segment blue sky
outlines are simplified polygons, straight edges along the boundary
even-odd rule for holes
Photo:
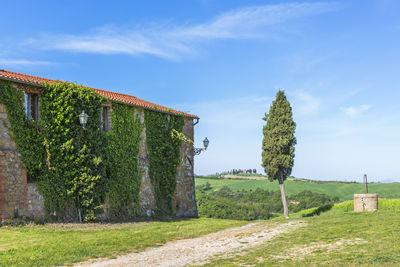
[[[262,172],[261,162],[262,118],[269,107],[278,89],[283,89],[292,105],[297,126],[296,134],[298,141],[293,175],[306,178],[346,180],[361,180],[364,173],[368,174],[371,180],[400,180],[400,89],[400,2],[387,0],[333,1],[218,1],[214,0],[150,1],[87,1],[4,1],[1,5],[0,50],[0,68],[50,78],[78,82],[88,86],[130,94],[149,101],[198,115],[201,119],[195,130],[195,146],[201,146],[202,139],[207,136],[211,142],[207,152],[196,157],[195,173],[208,174],[235,168],[256,168]]]

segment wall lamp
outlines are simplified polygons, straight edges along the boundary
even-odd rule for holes
[[[194,148],[194,155],[198,155],[203,151],[207,150],[208,144],[209,146],[209,141],[207,137],[203,140],[203,142],[204,148]]]
[[[82,111],[83,112],[79,115],[79,119],[81,126],[82,124],[82,126],[84,129],[87,123],[88,119],[89,116],[84,112],[86,111]]]

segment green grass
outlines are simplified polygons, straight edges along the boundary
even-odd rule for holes
[[[400,199],[392,199],[378,198],[378,210],[398,211],[400,211]],[[345,212],[349,212],[354,210],[354,204],[353,200],[348,200],[350,201],[345,201],[334,205],[332,209],[335,210],[340,210]]]
[[[400,262],[400,223],[400,210],[382,210],[370,213],[360,213],[346,212],[336,209],[322,214],[318,216],[300,219],[308,225],[269,241],[262,246],[246,251],[230,258],[215,260],[207,266],[369,266],[373,265],[380,266],[398,266]]]
[[[207,219],[193,219],[181,221],[119,224],[104,225],[98,224],[66,224],[38,226],[8,227],[0,227],[0,266],[35,266],[68,265],[92,258],[113,256],[124,253],[141,251],[150,246],[159,246],[170,240],[196,237],[227,228],[246,224],[248,222],[229,220]]]
[[[336,196],[343,200],[348,200],[353,199],[353,194],[363,193],[363,185],[358,183],[328,182],[320,183],[309,181],[286,180],[285,183],[285,190],[287,195],[297,194],[305,190],[309,190],[313,192],[326,194],[330,196]],[[216,179],[196,178],[195,181],[196,185],[203,185],[207,183],[211,184],[212,190],[217,190],[225,186],[227,186],[233,190],[247,190],[259,188],[267,190],[277,191],[279,190],[279,186],[278,182],[270,182],[266,180],[236,179]],[[383,183],[381,184],[376,183],[372,184],[369,184],[369,193],[377,193],[379,197],[390,198],[400,198],[400,183]]]
[[[400,199],[390,199],[378,198],[378,209],[381,211],[400,211]],[[348,212],[352,212],[354,209],[354,204],[353,200],[350,200],[335,204],[334,204],[332,208],[330,209],[333,211]],[[300,218],[315,211],[319,207],[313,207],[315,208],[306,209],[296,213],[290,214],[291,219],[292,218]]]

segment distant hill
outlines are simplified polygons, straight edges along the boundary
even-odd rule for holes
[[[330,181],[318,181],[294,178],[289,178],[285,183],[286,194],[297,194],[305,190],[309,190],[313,192],[326,194],[330,196],[336,196],[343,200],[349,200],[353,198],[353,194],[359,193],[363,193],[363,184],[352,182]],[[236,177],[227,178],[223,176],[218,176],[196,177],[195,181],[196,185],[203,185],[208,182],[211,186],[213,191],[223,187],[223,186],[227,186],[233,190],[254,190],[258,188],[273,191],[279,190],[279,186],[277,182],[269,182],[265,175],[236,175]],[[370,193],[377,193],[382,198],[400,198],[400,183],[370,183],[368,186]]]
[[[396,183],[396,181],[392,180],[384,180],[380,181],[380,183]]]

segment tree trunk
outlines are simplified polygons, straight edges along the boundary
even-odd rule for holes
[[[289,219],[288,205],[287,204],[285,193],[283,179],[278,179],[280,187],[281,195],[282,202],[284,210],[284,217],[287,219]]]

